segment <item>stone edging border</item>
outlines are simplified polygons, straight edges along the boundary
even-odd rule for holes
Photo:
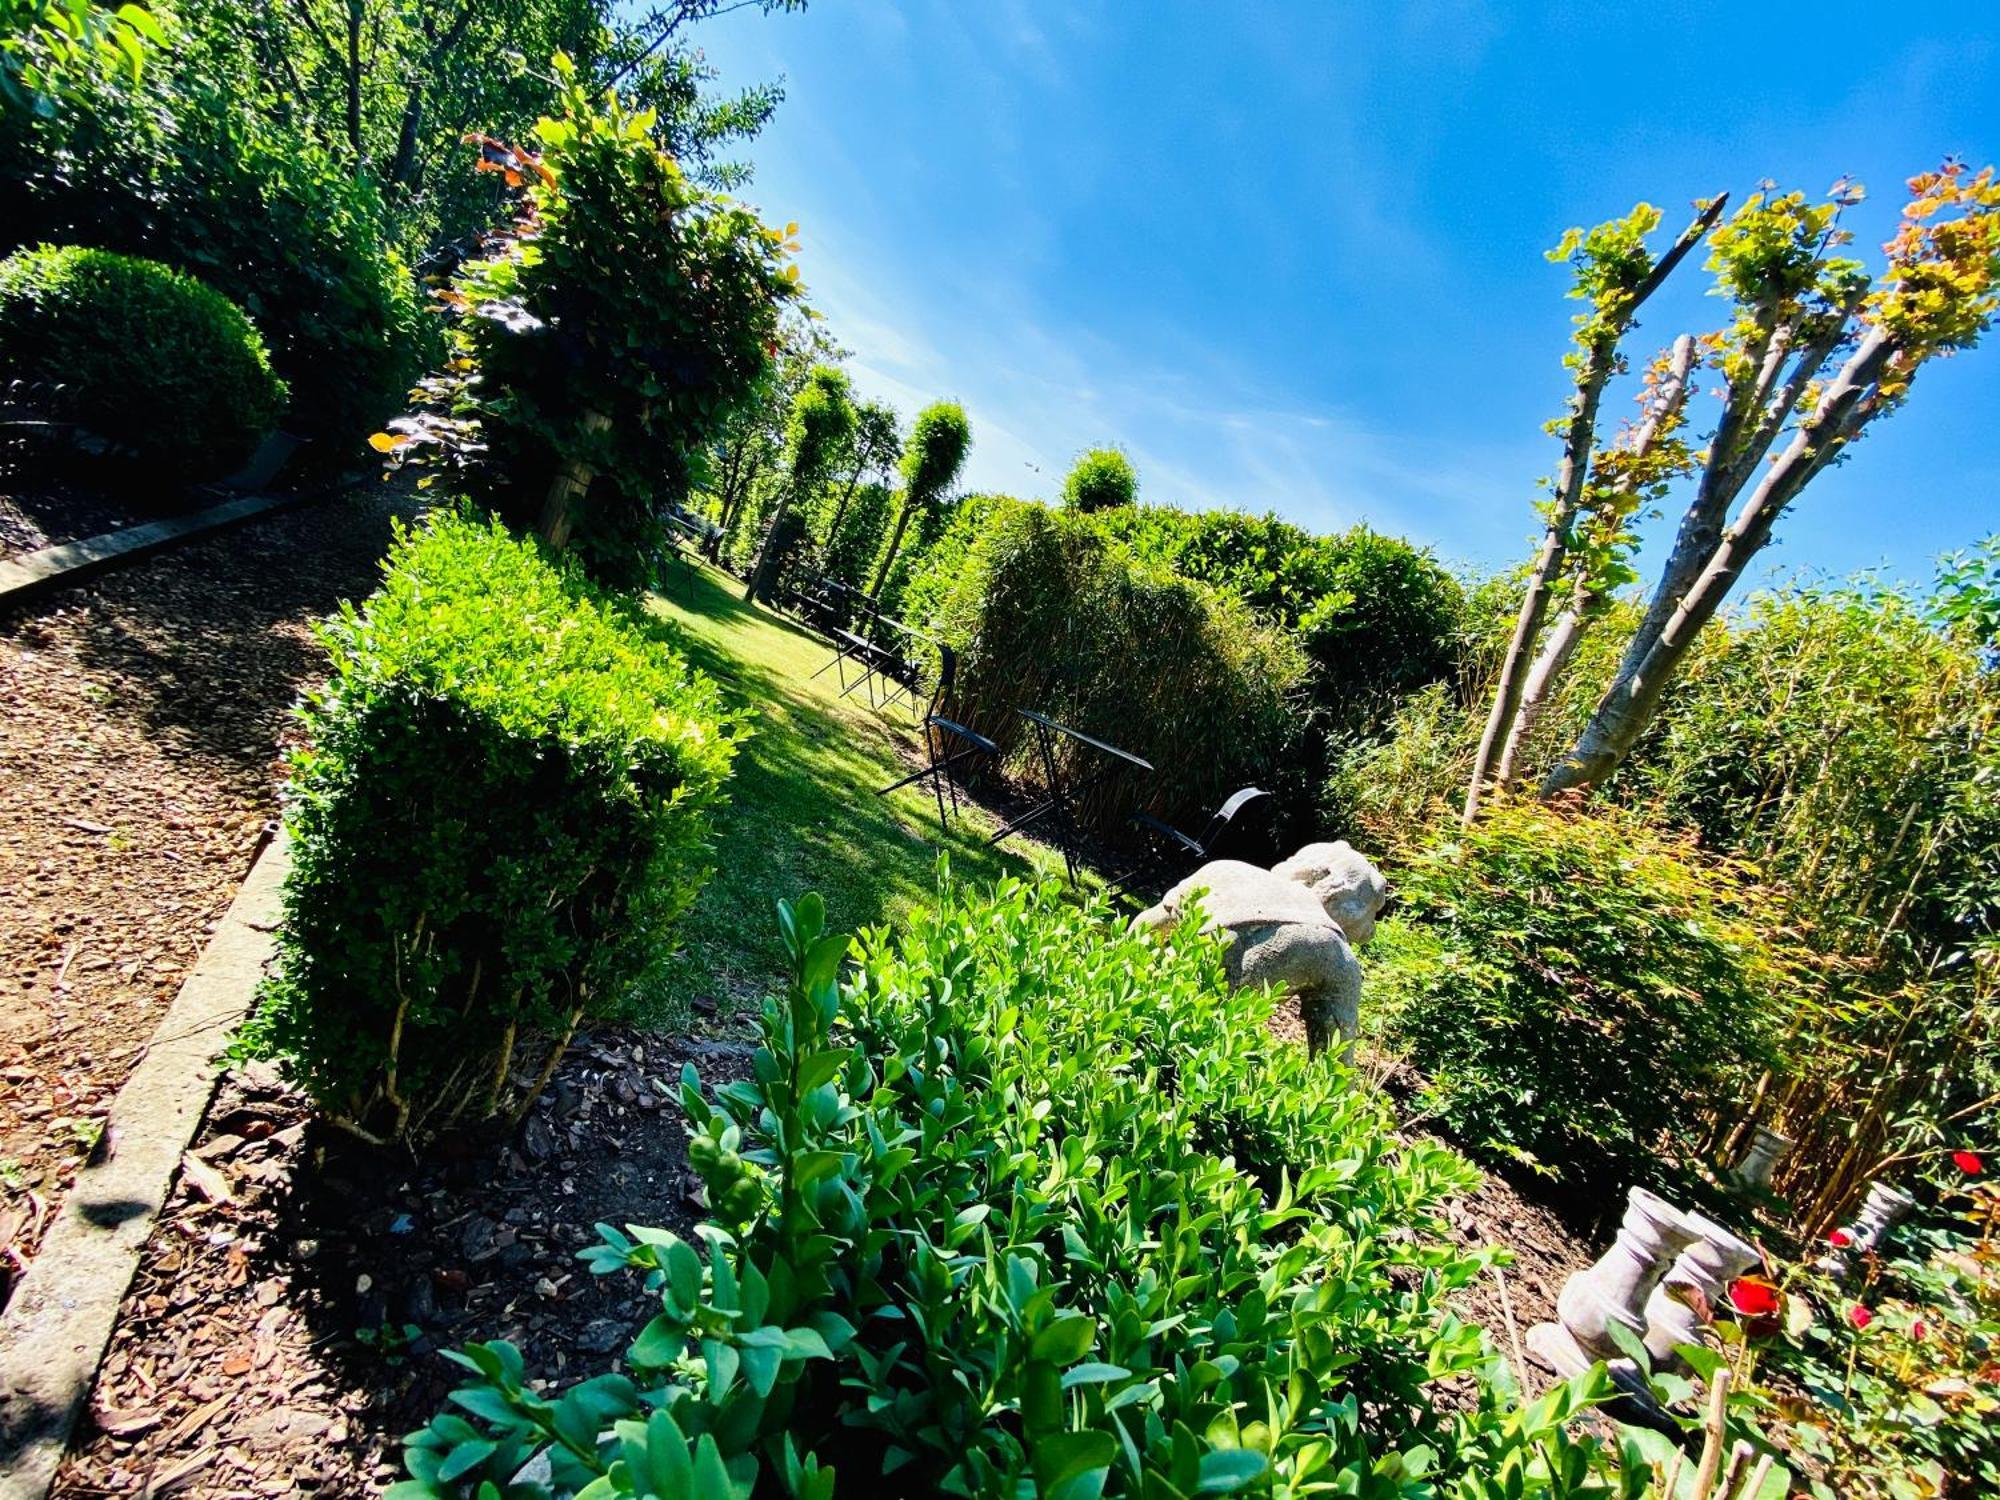
[[[0,560],[0,608],[13,604],[47,589],[77,581],[189,539],[260,516],[322,498],[333,491],[322,489],[281,496],[246,495],[196,512],[134,526]]]
[[[113,1103],[98,1149],[82,1169],[20,1285],[0,1316],[0,1500],[43,1500],[67,1451],[69,1437],[88,1399],[142,1251],[220,1076],[216,1064],[233,1028],[246,1015],[273,949],[280,888],[289,866],[289,845],[281,830],[256,857],[226,914]]]

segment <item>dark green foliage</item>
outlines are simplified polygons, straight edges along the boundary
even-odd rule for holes
[[[1297,840],[1356,832],[1353,813],[1333,775],[1347,746],[1379,735],[1400,701],[1423,687],[1456,675],[1463,611],[1461,586],[1429,553],[1360,525],[1336,536],[1316,536],[1278,518],[1227,511],[1192,513],[1156,507],[1103,511],[1100,522],[1145,558],[1239,596],[1262,620],[1293,634],[1307,666],[1278,766],[1264,784],[1278,794],[1282,835]]]
[[[1065,505],[1073,510],[1089,513],[1131,506],[1137,502],[1139,487],[1137,476],[1129,460],[1121,450],[1114,448],[1095,448],[1081,454],[1065,479],[1063,497]]]
[[[782,570],[777,544],[783,539],[787,554],[809,537],[811,517],[829,474],[854,437],[856,418],[848,376],[833,365],[813,368],[792,403],[786,422],[786,470],[783,488],[744,597],[770,597]]]
[[[710,818],[734,755],[736,729],[712,687],[654,630],[492,523],[448,516],[396,543],[377,594],[324,626],[331,678],[302,709],[310,746],[295,757],[286,818],[294,843],[278,969],[251,1028],[251,1044],[289,1060],[325,1110],[382,1136],[421,1136],[458,1118],[488,1115],[526,1099],[579,1020],[612,1012],[669,957],[669,931],[703,884]]]
[[[43,246],[0,261],[0,371],[35,388],[37,401],[57,417],[76,421],[132,451],[158,477],[210,478],[229,473],[244,461],[284,407],[285,386],[270,370],[263,342],[242,311],[209,287],[164,265],[97,250]]]
[[[828,540],[824,549],[822,567],[825,574],[853,588],[861,588],[867,583],[869,571],[883,544],[890,510],[896,499],[896,494],[883,484],[865,484],[857,487],[841,520],[840,526]]]
[[[1724,859],[1663,838],[1637,818],[1613,812],[1581,816],[1532,803],[1494,808],[1472,828],[1392,873],[1400,907],[1368,950],[1367,1024],[1426,1075],[1425,1101],[1461,1143],[1488,1156],[1526,1158],[1552,1171],[1594,1182],[1652,1177],[1691,1157],[1703,1110],[1727,1111],[1770,1054],[1773,1026],[1814,994],[1767,898]]]
[[[741,205],[700,190],[651,141],[649,116],[628,112],[614,94],[595,100],[561,57],[562,115],[537,125],[539,161],[491,147],[526,190],[520,218],[491,254],[462,268],[449,298],[462,314],[452,330],[453,370],[426,385],[428,411],[392,424],[399,436],[382,442],[443,460],[472,495],[516,524],[575,547],[598,577],[623,586],[647,581],[659,549],[661,505],[685,500],[728,416],[758,394],[769,370],[781,302],[796,294],[796,268],[783,264],[788,241]],[[589,485],[553,525],[545,505],[558,474],[576,475]]]
[[[455,1356],[474,1377],[410,1444],[404,1500],[503,1485],[536,1452],[549,1456],[548,1484],[507,1494],[830,1495],[841,1492],[986,1497],[1444,1493],[1538,1497],[1603,1495],[1605,1451],[1569,1437],[1562,1423],[1610,1389],[1601,1379],[1560,1387],[1531,1411],[1516,1410],[1505,1364],[1447,1302],[1484,1263],[1439,1241],[1441,1199],[1470,1185],[1465,1164],[1435,1145],[1396,1142],[1383,1101],[1343,1067],[1272,1039],[1270,996],[1225,985],[1218,947],[1187,924],[1164,951],[1048,888],[1005,886],[985,901],[950,896],[901,935],[867,934],[843,983],[849,938],[825,932],[818,897],[779,910],[796,982],[766,1005],[751,1078],[711,1091],[683,1072],[691,1160],[712,1205],[702,1251],[664,1230],[606,1225],[584,1259],[598,1274],[642,1273],[662,1308],[629,1345],[622,1368],[548,1397],[528,1385],[520,1352],[498,1342]],[[1463,1403],[1436,1402],[1433,1381],[1467,1376]]]
[[[140,84],[104,76],[79,89],[52,118],[0,110],[0,250],[43,241],[94,246],[154,258],[191,273],[242,307],[268,341],[272,366],[291,388],[287,428],[320,441],[319,462],[344,465],[362,456],[361,438],[402,400],[417,370],[423,330],[410,274],[390,242],[383,207],[373,188],[289,128],[243,107],[232,80],[205,72],[199,58],[148,67]]]
[[[1135,557],[1128,548],[1107,538],[1094,517],[1015,501],[998,501],[968,528],[977,538],[947,577],[940,566],[923,602],[932,609],[924,618],[962,653],[956,715],[1010,750],[1027,744],[1017,707],[1032,708],[1152,761],[1156,775],[1119,781],[1119,793],[1094,803],[1088,814],[1102,829],[1115,833],[1135,805],[1169,816],[1190,817],[1273,767],[1288,719],[1287,696],[1300,676],[1299,654],[1282,635],[1257,625],[1240,601]]]
[[[903,544],[914,520],[919,544],[934,535],[949,493],[961,470],[971,442],[970,425],[961,406],[953,402],[936,402],[921,410],[914,422],[899,465],[904,486],[892,533],[880,559],[869,592],[883,602],[902,593],[909,569],[907,559],[902,558]],[[902,580],[895,577],[899,560],[904,563]]]

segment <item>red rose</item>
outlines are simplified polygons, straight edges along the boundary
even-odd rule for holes
[[[1850,1246],[1853,1242],[1853,1237],[1846,1229],[1836,1228],[1828,1234],[1828,1242],[1834,1246],[1842,1248]]]
[[[1857,1331],[1865,1329],[1873,1321],[1873,1312],[1864,1305],[1857,1304],[1849,1311],[1849,1320]]]
[[[1975,1153],[1968,1150],[1959,1150],[1952,1153],[1952,1160],[1961,1172],[1967,1175],[1979,1175],[1983,1169],[1982,1159]]]
[[[1730,1304],[1739,1316],[1746,1319],[1768,1317],[1777,1313],[1780,1303],[1780,1293],[1776,1286],[1760,1277],[1743,1277],[1732,1282],[1727,1290]]]

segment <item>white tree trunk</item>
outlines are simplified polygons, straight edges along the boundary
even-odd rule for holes
[[[1596,417],[1604,386],[1617,367],[1616,345],[1637,311],[1716,221],[1728,197],[1725,193],[1711,200],[1653,267],[1618,314],[1609,344],[1600,352],[1589,352],[1578,375],[1576,399],[1555,484],[1555,498],[1540,555],[1533,569],[1495,689],[1495,698],[1478,748],[1462,814],[1462,824],[1472,824],[1513,724],[1556,581],[1562,572],[1594,445]]]
[[[1541,788],[1544,796],[1600,783],[1620,765],[1657,714],[1665,691],[1683,663],[1700,629],[1711,619],[1754,555],[1766,544],[1777,518],[1812,478],[1832,461],[1875,412],[1874,389],[1897,349],[1879,325],[1869,332],[1822,395],[1818,406],[1763,477],[1658,633],[1632,663],[1623,666],[1570,753],[1550,771]]]

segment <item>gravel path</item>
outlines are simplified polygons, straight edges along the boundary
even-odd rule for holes
[[[368,591],[394,515],[415,509],[407,494],[375,487],[252,523],[0,615],[0,961],[0,1288],[29,1258],[80,1162],[95,1148],[102,1116],[246,872],[267,822],[276,815],[280,756],[291,706],[323,661],[309,627],[342,599]]]

